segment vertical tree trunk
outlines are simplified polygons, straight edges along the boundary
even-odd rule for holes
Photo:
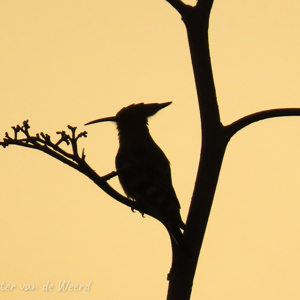
[[[217,101],[210,58],[208,36],[208,29],[210,12],[213,2],[212,0],[202,0],[194,7],[183,5],[178,6],[178,1],[168,1],[182,14],[182,19],[186,26],[190,49],[200,111],[202,136],[201,154],[195,187],[186,224],[186,229],[184,235],[190,254],[186,256],[173,247],[173,261],[169,280],[170,280],[167,300],[190,300],[194,277],[201,248],[215,192],[225,150],[229,139],[227,137],[223,126],[220,121],[219,111]]]

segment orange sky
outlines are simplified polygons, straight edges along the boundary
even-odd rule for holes
[[[147,1],[137,0],[119,2],[98,0],[6,1],[0,0],[0,90],[1,108],[0,126],[2,135],[13,126],[29,118],[32,133],[43,131],[54,137],[57,130],[65,130],[68,124],[78,126],[78,130],[89,130],[88,138],[80,140],[90,165],[102,175],[112,171],[118,144],[115,126],[107,123],[84,128],[83,124],[93,119],[114,115],[119,109],[132,103],[173,101],[172,105],[160,112],[150,120],[150,129],[153,137],[166,153],[171,162],[174,185],[182,206],[182,217],[186,218],[196,172],[200,145],[199,120],[194,83],[185,29],[176,11],[164,0]],[[106,196],[99,188],[76,171],[37,151],[10,146],[0,152],[1,183],[0,235],[2,240],[0,282],[17,285],[13,291],[0,291],[0,299],[66,299],[86,299],[165,299],[167,288],[166,276],[171,262],[169,238],[164,228],[156,221],[149,217],[144,218]],[[192,299],[216,300],[221,299],[273,299],[299,299],[300,249],[299,193],[300,147],[299,136],[300,118],[291,117],[264,121],[250,126],[240,132],[231,140],[226,153],[194,285]],[[222,121],[227,124],[247,114],[264,109],[282,107],[300,107],[299,76],[299,52],[300,2],[295,0],[279,0],[271,5],[269,1],[229,1],[215,1],[211,17],[210,36],[212,61]],[[70,280],[74,283],[87,284],[92,281],[90,292],[57,292],[59,280]],[[34,284],[40,287],[38,291],[21,291],[19,285]],[[54,284],[54,291],[43,292],[41,287],[49,281]],[[118,188],[117,179],[112,183]]]

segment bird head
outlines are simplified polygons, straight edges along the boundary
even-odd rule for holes
[[[123,108],[115,115],[117,116],[103,118],[92,121],[85,124],[86,125],[94,124],[99,122],[112,121],[117,123],[119,129],[137,126],[142,125],[147,125],[147,119],[155,114],[160,110],[165,107],[171,104],[173,102],[166,102],[164,103],[151,103],[147,104],[141,103],[137,104],[133,104]]]

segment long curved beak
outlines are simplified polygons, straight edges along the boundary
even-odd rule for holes
[[[116,122],[116,118],[115,116],[113,117],[108,117],[99,119],[89,122],[83,125],[88,125],[97,123],[102,122],[111,121]]]

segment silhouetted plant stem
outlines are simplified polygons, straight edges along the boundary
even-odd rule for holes
[[[182,254],[176,247],[172,247],[173,253],[172,267],[169,278],[169,287],[167,300],[189,300],[191,295],[194,277],[201,248],[215,193],[223,159],[227,145],[230,139],[237,131],[254,122],[268,118],[283,116],[300,115],[300,109],[275,109],[259,112],[242,118],[227,126],[223,126],[221,122],[215,89],[210,57],[208,37],[209,18],[213,0],[198,0],[197,4],[193,7],[185,4],[179,0],[166,0],[181,14],[183,22],[186,26],[199,105],[201,122],[201,136],[202,140],[200,160],[193,194],[186,223],[186,228],[184,234],[185,239],[190,252],[189,258]]]
[[[184,256],[173,246],[173,258],[167,300],[186,300],[190,299],[193,284],[193,280],[204,235],[212,204],[222,162],[223,157],[228,140],[223,140],[223,128],[220,119],[211,65],[208,38],[208,34],[209,16],[213,1],[199,1],[195,7],[178,5],[178,1],[168,1],[178,10],[186,27],[190,50],[198,98],[201,119],[202,139],[201,154],[195,187],[187,220],[184,234],[186,242],[190,251],[189,257]]]
[[[83,151],[79,157],[77,143],[79,138],[88,136],[86,131],[76,134],[76,127],[68,126],[68,128],[71,132],[70,136],[64,131],[58,131],[57,134],[61,136],[56,143],[52,142],[50,136],[42,132],[32,136],[29,132],[29,125],[28,120],[23,122],[22,126],[17,125],[12,127],[14,133],[14,137],[10,137],[8,133],[5,134],[5,138],[0,143],[4,148],[10,145],[16,145],[39,150],[57,159],[80,172],[90,178],[99,187],[105,192],[116,200],[136,210],[136,203],[133,201],[125,197],[110,186],[107,181],[118,174],[115,171],[103,176],[100,176],[89,166],[85,160],[85,155]],[[72,153],[68,152],[60,147],[63,142],[72,147]],[[19,133],[23,134],[23,136],[19,137]]]
[[[277,109],[272,109],[258,112],[244,117],[238,120],[227,126],[226,127],[227,134],[231,137],[232,136],[240,130],[249,125],[255,122],[266,119],[270,118],[288,116],[300,116],[300,108],[281,108]]]

